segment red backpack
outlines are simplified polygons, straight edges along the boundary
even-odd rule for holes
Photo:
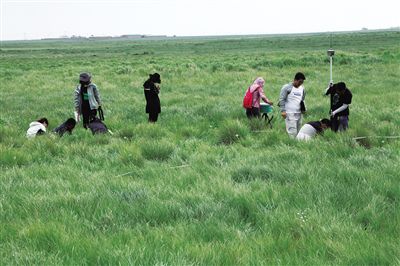
[[[249,87],[244,97],[243,102],[243,107],[247,109],[248,109],[252,108],[253,96],[251,92],[250,91],[250,87]]]

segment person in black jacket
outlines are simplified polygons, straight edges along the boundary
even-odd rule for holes
[[[66,133],[68,132],[71,135],[74,128],[76,124],[76,120],[72,118],[70,118],[56,128],[52,131],[57,134],[61,137]]]
[[[149,115],[149,117],[148,121],[152,123],[154,123],[158,120],[158,116],[161,111],[160,101],[158,96],[160,89],[160,85],[161,81],[159,73],[149,74],[149,79],[143,84],[145,97],[146,101],[146,111]]]
[[[332,126],[332,130],[336,132],[339,131],[344,131],[348,128],[349,114],[349,107],[352,101],[352,94],[350,90],[346,86],[345,82],[340,82],[335,84],[331,84],[326,90],[325,95],[330,95],[331,100],[330,103],[330,111]]]

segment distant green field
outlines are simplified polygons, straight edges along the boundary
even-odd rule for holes
[[[341,264],[400,265],[400,140],[375,137],[400,135],[400,31],[325,34],[165,39],[157,40],[55,41],[2,42],[0,49],[0,171],[0,265],[25,264],[48,265],[52,264],[215,265],[322,265]],[[265,92],[276,104],[282,86],[292,80],[295,72],[305,72],[308,112],[302,123],[329,116],[329,99],[322,95],[329,81],[329,60],[325,53],[331,43],[336,52],[334,59],[334,82],[345,81],[353,94],[349,130],[341,135],[330,132],[307,143],[300,143],[288,138],[277,108],[272,130],[261,121],[248,121],[241,104],[246,89],[257,76],[266,78]],[[73,115],[73,94],[80,71],[90,71],[103,99],[106,123],[115,135],[93,136],[79,125],[71,136],[55,137],[50,134],[29,140],[24,137],[29,123],[43,116],[49,118],[51,130]],[[142,84],[152,72],[159,72],[162,78],[161,95],[162,112],[158,124],[147,124]],[[374,136],[356,141],[353,137]]]

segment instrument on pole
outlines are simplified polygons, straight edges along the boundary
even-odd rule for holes
[[[332,67],[333,59],[333,57],[335,53],[335,51],[333,49],[329,49],[327,52],[327,54],[330,58],[330,84],[333,84]]]

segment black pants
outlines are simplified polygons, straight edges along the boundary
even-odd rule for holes
[[[253,107],[250,109],[251,108],[247,109],[246,110],[246,114],[249,119],[251,119],[255,117],[258,118],[260,118],[260,108]]]
[[[149,117],[148,121],[151,122],[157,122],[158,118],[158,115],[160,114],[156,113],[149,113]]]
[[[83,123],[84,128],[88,128],[87,127],[91,121],[95,118],[97,114],[97,110],[96,109],[92,110],[87,110],[83,109],[82,111]]]
[[[334,132],[343,131],[347,130],[348,126],[349,117],[347,116],[342,116],[336,117],[336,116],[333,118],[331,118],[331,128]]]

